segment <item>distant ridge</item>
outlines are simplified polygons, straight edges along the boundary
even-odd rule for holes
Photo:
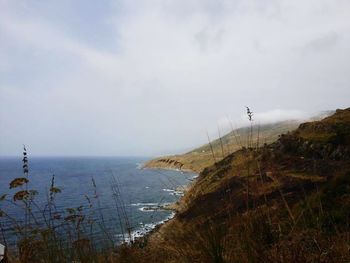
[[[311,121],[300,124],[298,128],[287,134],[281,134],[276,142],[257,148],[243,148],[229,155],[215,164],[203,170],[187,190],[183,198],[173,206],[177,212],[174,219],[164,224],[147,239],[146,249],[133,248],[133,254],[157,258],[157,262],[237,262],[241,263],[252,262],[263,262],[280,263],[295,262],[304,263],[323,262],[328,263],[349,262],[350,258],[348,243],[349,239],[350,183],[350,108],[336,110],[334,114],[319,121]]]
[[[213,151],[212,151],[209,143],[205,144],[186,153],[159,157],[148,162],[144,166],[144,168],[175,169],[200,173],[204,168],[212,165],[216,162],[221,160],[228,155],[244,147],[247,147],[247,141],[250,130],[250,127],[241,127],[243,128],[234,129],[220,138],[213,140],[211,144]],[[298,120],[286,120],[273,123],[258,125],[253,125],[253,144],[254,146],[272,143],[277,140],[279,135],[285,133],[295,130],[304,121]],[[308,120],[310,121],[314,121],[322,119],[334,113],[334,111],[323,111]]]

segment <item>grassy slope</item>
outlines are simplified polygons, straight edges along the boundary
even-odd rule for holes
[[[349,250],[350,244],[349,238],[350,198],[350,108],[345,110],[338,110],[334,115],[319,121],[302,124],[296,131],[280,136],[276,142],[258,149],[249,149],[239,150],[201,172],[197,180],[182,200],[176,218],[163,226],[146,241],[144,249],[131,248],[128,255],[136,262],[145,262],[155,260],[159,262],[349,262],[350,258]]]
[[[206,144],[185,154],[160,157],[150,161],[145,164],[145,168],[154,168],[177,169],[188,170],[200,173],[204,168],[214,164],[214,159],[209,144]],[[217,139],[211,142],[213,149],[215,160],[218,161],[231,153],[236,151],[242,147],[247,145],[247,140],[250,129],[249,127],[245,127],[234,130],[221,138],[223,146],[223,152],[221,146],[220,139]],[[259,144],[270,143],[276,140],[279,134],[288,132],[296,129],[300,122],[296,121],[284,121],[271,124],[267,124],[259,126],[259,131],[257,126],[253,126],[253,140],[255,145],[257,143],[258,133],[259,133]]]
[[[94,249],[90,244],[89,236],[73,237],[68,248],[52,237],[53,228],[35,228],[30,232],[33,238],[20,240],[19,245],[20,256],[8,262],[72,262],[72,259],[80,259],[76,262],[177,262],[220,263],[227,262],[246,263],[250,262],[295,263],[321,262],[328,263],[350,262],[350,108],[343,110],[337,110],[335,114],[322,120],[302,124],[295,131],[279,136],[277,141],[259,148],[244,148],[229,154],[216,163],[204,169],[177,206],[178,212],[174,219],[163,225],[152,234],[139,240],[131,246],[127,245],[101,251]],[[70,227],[79,226],[85,216],[75,212],[63,219],[73,222],[64,226]],[[0,216],[5,216],[4,212],[0,209]],[[3,195],[0,199],[4,201],[7,195]]]

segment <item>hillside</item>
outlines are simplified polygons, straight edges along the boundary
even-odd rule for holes
[[[177,216],[149,237],[139,241],[134,247],[121,249],[119,259],[123,262],[298,262],[349,262],[350,258],[349,248],[350,188],[350,108],[343,110],[337,110],[335,114],[322,120],[302,124],[294,131],[280,136],[276,142],[258,148],[242,149],[230,154],[215,164],[204,169],[179,204]],[[126,252],[130,261],[126,261],[123,256]]]
[[[184,154],[159,157],[148,162],[143,166],[146,168],[179,169],[184,170],[193,171],[197,173],[201,172],[206,167],[213,165],[215,161],[219,161],[231,153],[236,151],[244,146],[247,146],[247,141],[250,131],[250,127],[244,127],[232,131],[218,139],[212,141],[211,144],[213,150],[213,154],[209,143],[204,145]],[[271,124],[266,124],[258,126],[256,125],[253,126],[253,144],[256,145],[259,143],[259,145],[268,144],[275,141],[280,134],[296,129],[300,123],[299,121],[284,121]]]

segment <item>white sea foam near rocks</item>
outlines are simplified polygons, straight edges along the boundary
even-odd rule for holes
[[[133,203],[129,205],[133,206],[156,206],[160,204],[158,203]]]
[[[180,190],[168,189],[165,188],[161,190],[164,190],[162,191],[169,192],[170,195],[179,196],[184,196],[184,192]]]
[[[137,163],[136,164],[136,169],[142,169],[144,164],[144,163],[139,162]]]
[[[130,237],[127,237],[129,236],[119,234],[116,236],[118,240],[122,243],[126,243],[128,244],[135,241],[135,240],[144,236],[149,233],[153,230],[159,225],[163,224],[171,219],[175,216],[175,212],[170,212],[172,213],[163,220],[153,223],[144,224],[140,223],[140,225],[141,227],[131,232]]]
[[[162,190],[166,192],[174,192],[176,190],[164,188]]]
[[[135,203],[131,204],[131,206],[135,206],[140,207],[137,209],[143,212],[153,212],[155,211],[166,210],[163,208],[171,203],[166,202],[168,203]]]
[[[96,216],[97,221],[101,214],[107,223],[106,231],[114,235],[122,234],[126,225],[120,225],[115,199],[116,194],[112,189],[119,188],[118,198],[125,204],[126,217],[130,220],[129,227],[142,233],[154,228],[153,223],[166,218],[171,212],[165,205],[176,202],[182,194],[181,190],[195,173],[184,173],[171,170],[165,170],[141,169],[146,159],[142,158],[117,157],[95,158],[60,157],[54,158],[40,157],[36,158],[29,158],[29,162],[33,164],[30,171],[30,179],[31,183],[39,193],[35,198],[40,207],[47,202],[45,193],[47,188],[51,183],[52,172],[57,173],[55,178],[62,192],[54,201],[61,212],[70,207],[78,207],[86,202],[86,196],[94,197],[94,188],[91,183],[92,176],[96,184],[96,188],[99,193],[98,198],[101,206],[93,205],[89,211]],[[8,193],[8,183],[18,176],[18,167],[21,167],[20,157],[0,158],[0,193]],[[16,246],[17,239],[13,232],[12,220],[6,219],[3,224],[4,231],[8,246]],[[97,225],[91,230],[96,246],[102,245],[106,238],[104,231]],[[23,211],[17,207],[7,204],[1,207],[18,221],[23,219]],[[38,219],[42,217],[41,211],[37,210],[32,211]],[[143,221],[143,226],[138,224]]]

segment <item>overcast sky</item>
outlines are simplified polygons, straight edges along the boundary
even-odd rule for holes
[[[206,130],[214,137],[219,123],[224,131],[227,116],[238,126],[243,125],[242,116],[245,112],[244,105],[249,105],[256,114],[255,122],[263,122],[291,118],[301,118],[317,112],[350,106],[350,0],[179,0],[127,0],[123,1],[69,0],[0,0],[0,155],[20,155],[22,144],[27,144],[31,155],[155,155],[180,151],[206,142]]]

